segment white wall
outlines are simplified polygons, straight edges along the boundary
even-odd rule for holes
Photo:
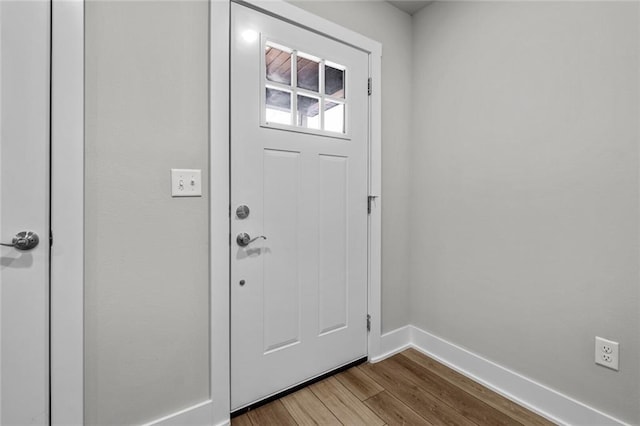
[[[640,424],[640,350],[638,162],[640,81],[639,52],[639,2],[435,2],[414,16],[413,143],[410,157],[411,181],[411,323],[627,422]],[[596,334],[622,343],[619,373],[594,365],[594,338]]]
[[[86,70],[86,133],[85,388],[85,424],[132,424],[150,421],[209,398],[209,383],[208,186],[208,6],[206,1],[150,1],[134,2],[112,1],[88,1],[85,6]],[[174,168],[202,168],[204,198],[174,199],[170,195],[170,169]]]
[[[381,1],[343,1],[304,0],[290,2],[297,6],[375,40],[383,44],[382,73],[382,220],[382,328],[384,332],[409,324],[409,246],[407,240],[410,231],[408,223],[410,205],[409,186],[409,149],[411,141],[411,98],[412,88],[410,84],[412,72],[411,41],[411,17],[388,3]]]
[[[299,0],[294,4],[383,43],[383,328],[386,332],[411,323],[624,420],[639,424],[640,342],[638,267],[638,118],[639,110],[638,3],[572,2],[435,2],[412,18],[384,2]],[[87,130],[86,375],[87,424],[144,422],[195,403],[208,394],[207,199],[175,200],[168,197],[169,167],[207,168],[207,10],[204,2],[91,2],[87,2]],[[617,373],[593,365],[593,338],[595,334],[621,341],[621,370]]]
[[[86,4],[86,296],[85,419],[88,424],[143,423],[206,399],[209,393],[208,368],[207,199],[173,199],[168,196],[170,167],[201,168],[207,176],[208,28],[206,2],[142,1],[138,2],[92,1]],[[388,49],[384,60],[385,76],[384,181],[386,233],[383,326],[387,331],[408,324],[408,247],[402,244],[407,224],[408,172],[407,168],[410,127],[410,17],[384,2],[368,5],[361,2],[342,3],[338,8],[322,3],[305,3],[302,7],[327,15],[335,14],[334,20],[384,42]]]

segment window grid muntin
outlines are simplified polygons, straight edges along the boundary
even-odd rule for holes
[[[307,133],[348,139],[349,133],[348,114],[348,94],[349,88],[346,80],[347,72],[347,67],[287,46],[263,37],[261,67],[263,87],[262,91],[264,95],[266,87],[291,93],[291,118],[289,126],[278,123],[271,123],[266,120],[266,97],[261,108],[263,124],[270,127]],[[291,85],[268,80],[266,74],[266,61],[265,56],[266,47],[275,48],[291,54],[290,63]],[[319,99],[320,129],[309,128],[298,125],[298,95],[306,96]],[[298,87],[297,64],[298,56],[306,59],[317,60],[319,69],[318,74],[318,92]],[[325,94],[325,65],[343,71],[345,76],[343,81],[344,89],[344,99]],[[326,102],[334,103],[343,105],[343,132],[325,130],[325,110]]]
[[[297,122],[298,108],[297,95],[298,97],[297,84],[298,86],[297,69],[297,64],[298,54],[297,50],[292,49],[291,68],[291,73],[292,77],[291,80],[292,102],[292,112],[291,121],[290,125],[297,127],[296,122]]]

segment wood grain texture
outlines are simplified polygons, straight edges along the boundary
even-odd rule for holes
[[[444,402],[470,420],[479,425],[488,424],[502,426],[508,426],[513,424],[513,419],[499,411],[494,409],[480,400],[450,383],[416,363],[402,356],[388,360],[395,365],[406,375],[411,376],[419,381],[419,386],[439,399]]]
[[[283,404],[297,423],[302,426],[313,425],[340,425],[342,424],[332,413],[315,395],[308,387],[282,398],[281,400]]]
[[[248,412],[247,414],[253,425],[263,425],[296,426],[297,423],[284,406],[280,400],[277,400]]]
[[[382,426],[384,423],[380,418],[346,388],[333,376],[320,382],[314,384],[309,387],[318,398],[343,424],[354,425]]]
[[[363,401],[383,391],[385,389],[359,369],[355,368],[351,368],[335,376],[338,381],[342,384],[352,393],[361,400]]]
[[[243,414],[232,419],[231,422],[234,426],[253,426],[253,425],[248,415],[249,414]]]
[[[473,426],[475,424],[467,419],[457,411],[429,393],[424,391],[418,380],[404,373],[388,359],[372,365],[368,364],[360,367],[362,370],[384,387],[387,391],[400,400],[432,424],[437,425]]]
[[[408,349],[400,354],[436,374],[445,380],[481,400],[492,407],[502,412],[516,421],[525,425],[538,426],[548,426],[553,425],[553,423],[510,400],[459,373],[413,349]]]
[[[391,396],[386,390],[371,397],[364,402],[373,411],[384,421],[389,425],[432,425],[399,400]]]
[[[296,392],[232,419],[232,426],[313,425],[371,425],[375,426],[414,425],[494,426],[515,425],[549,426],[554,424],[545,419],[415,350],[409,349],[376,364],[365,364],[335,375]]]

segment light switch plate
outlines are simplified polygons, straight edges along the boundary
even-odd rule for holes
[[[172,197],[202,197],[202,189],[201,170],[197,169],[171,169],[171,191]]]

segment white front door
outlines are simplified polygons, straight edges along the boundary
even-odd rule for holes
[[[348,45],[234,3],[232,9],[231,64],[231,407],[236,410],[367,355],[367,250],[368,54]]]
[[[49,424],[49,167],[50,7],[50,1],[0,1],[0,243],[11,244],[14,235],[22,231],[33,231],[40,237],[39,245],[29,250],[20,250],[14,247],[2,246],[0,252],[0,425]],[[20,240],[16,243],[26,249],[26,241]]]

